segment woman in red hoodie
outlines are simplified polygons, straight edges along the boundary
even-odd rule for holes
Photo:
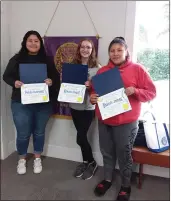
[[[140,64],[134,63],[130,60],[129,55],[128,48],[124,38],[122,37],[116,37],[110,44],[108,49],[109,55],[109,61],[108,65],[101,68],[97,73],[98,74],[102,73],[111,69],[118,66],[124,84],[125,90],[126,95],[127,95],[132,108],[132,110],[107,119],[103,121],[97,104],[98,99],[98,95],[93,90],[90,97],[91,104],[96,104],[96,114],[98,118],[99,135],[100,149],[103,157],[104,169],[104,180],[97,185],[95,189],[95,195],[101,196],[105,194],[107,190],[111,187],[112,182],[113,172],[115,168],[116,163],[116,159],[118,159],[119,167],[122,181],[120,190],[117,197],[117,200],[129,200],[131,189],[130,181],[132,172],[132,167],[133,161],[131,155],[132,149],[134,142],[138,129],[138,119],[140,114],[141,106],[141,102],[146,102],[152,100],[156,95],[156,89],[149,75],[145,69]]]

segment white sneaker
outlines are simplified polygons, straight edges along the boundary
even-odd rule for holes
[[[17,172],[19,174],[25,174],[26,172],[26,160],[25,159],[21,159],[18,161]]]
[[[42,166],[41,159],[40,158],[36,158],[34,161],[33,170],[33,172],[37,174],[41,172],[42,170]]]

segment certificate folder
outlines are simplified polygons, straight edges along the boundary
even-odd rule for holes
[[[72,64],[64,63],[62,66],[62,83],[67,83],[76,84],[85,85],[86,80],[87,82],[88,76],[88,65],[76,64]]]
[[[98,74],[92,78],[92,82],[95,92],[100,96],[102,96],[114,91],[115,91],[121,88],[124,88],[124,85],[119,71],[118,67],[116,67],[112,69],[100,74]]]
[[[19,68],[20,82],[21,80],[24,84],[39,83],[44,83],[44,80],[47,79],[47,65],[45,64],[32,63],[29,63],[25,64],[21,64],[20,63]]]

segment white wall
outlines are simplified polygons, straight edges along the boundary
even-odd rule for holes
[[[106,63],[107,59],[107,50],[109,42],[116,36],[125,35],[125,31],[126,9],[128,2],[122,1],[121,2],[117,1],[113,2],[111,1],[105,2],[101,1],[97,2],[89,1],[85,2],[88,9],[98,31],[102,39],[100,39],[99,53],[99,57],[102,63]],[[16,40],[12,40],[12,44],[11,47],[13,52],[17,51],[20,46],[20,43],[25,32],[30,29],[37,29],[43,36],[45,32],[56,6],[58,2],[56,1],[50,1],[18,2],[13,1],[12,4],[12,13],[11,30]],[[91,35],[95,37],[96,33],[85,9],[81,1],[64,1],[59,4],[58,10],[51,25],[47,34],[49,36],[84,36]],[[38,15],[36,10],[41,6]],[[16,30],[16,24],[20,23],[19,24]],[[131,43],[131,39],[129,39],[129,43]]]
[[[108,58],[107,49],[110,42],[115,36],[124,36],[128,43],[131,54],[133,50],[134,27],[135,15],[135,10],[136,2],[132,1],[85,1],[86,5],[97,29],[100,36],[102,37],[99,42],[99,51],[98,55],[102,65],[106,64]],[[11,12],[9,28],[10,30],[10,56],[12,56],[20,47],[21,42],[24,35],[28,30],[33,29],[37,30],[43,36],[53,13],[58,2],[56,1],[28,1],[24,2],[18,1],[10,2],[11,6]],[[46,36],[95,36],[96,33],[83,5],[81,1],[65,1],[60,3],[58,10]],[[76,161],[81,161],[81,155],[80,150],[76,143],[76,132],[72,121],[59,119],[51,119],[48,124],[47,128],[46,143],[44,155]],[[99,164],[102,165],[102,158],[99,150],[97,122],[95,121],[92,126],[89,133],[90,141],[93,147],[93,151],[96,159]],[[167,170],[160,168],[145,166],[145,173],[159,175],[169,177],[169,170]],[[29,150],[33,150],[31,146]],[[37,13],[39,9],[39,14]]]
[[[4,83],[5,82],[1,81],[1,159],[5,158],[12,153],[15,149],[15,132],[11,116],[10,104],[11,88]],[[9,2],[1,2],[1,53],[1,73],[3,73],[11,54],[10,41],[11,37],[11,33],[9,24],[11,23],[10,19],[11,3]],[[2,77],[1,75],[1,79],[2,81]]]

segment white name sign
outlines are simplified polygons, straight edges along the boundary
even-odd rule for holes
[[[48,85],[45,83],[40,83],[36,84],[26,84],[22,85],[21,90],[21,100],[22,104],[29,104],[40,103],[49,102],[49,92]]]

